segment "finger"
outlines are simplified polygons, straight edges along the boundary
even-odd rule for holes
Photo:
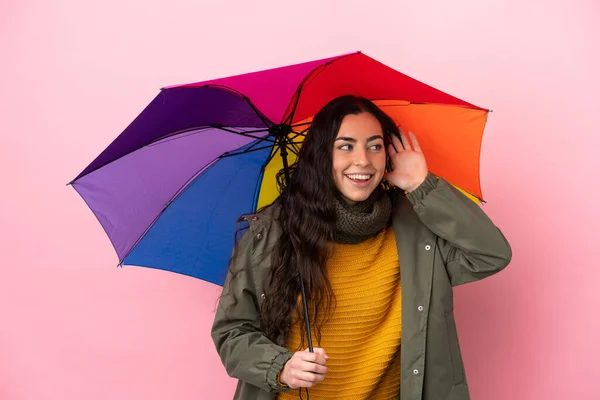
[[[325,379],[325,375],[321,374],[317,374],[309,372],[302,371],[298,371],[293,374],[295,379],[299,381],[297,386],[302,386],[307,383],[314,384],[320,382],[321,382]]]
[[[404,150],[412,150],[409,142],[406,136],[403,131],[400,131],[400,136]]]
[[[330,359],[329,358],[326,353],[324,349],[322,348],[314,348],[314,352],[318,354],[321,354],[325,359],[326,360]]]
[[[421,149],[417,139],[415,135],[411,130],[409,133],[411,141],[412,141],[412,145],[415,151],[420,152],[421,152]]]
[[[288,385],[291,389],[306,388],[311,388],[315,386],[318,382],[313,382],[296,379],[292,379],[290,383]]]
[[[302,361],[313,363],[316,363],[321,365],[325,365],[326,361],[327,361],[323,355],[322,354],[306,352],[301,352],[300,351],[299,356]]]
[[[303,388],[311,388],[317,384],[319,382],[307,381],[292,377],[291,377],[289,382],[285,383],[292,389]]]
[[[309,372],[311,373],[324,375],[328,372],[328,368],[323,365],[318,364],[316,363],[304,362],[300,367],[299,369],[304,372]]]
[[[391,134],[392,140],[392,144],[396,152],[401,152],[404,148],[399,136],[395,134]]]
[[[318,361],[319,356],[326,360],[329,359],[324,349],[322,348],[318,348],[318,347],[313,349],[313,353],[308,351],[310,350],[306,349],[304,351],[296,353],[302,357],[300,358],[307,361],[316,362],[317,359]]]

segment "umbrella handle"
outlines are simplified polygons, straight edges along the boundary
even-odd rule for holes
[[[290,183],[290,175],[287,157],[288,154],[287,149],[288,134],[292,129],[287,125],[285,126],[274,126],[269,129],[270,133],[274,134],[277,146],[279,147],[285,177],[286,185]],[[303,277],[301,275],[300,278],[301,292],[303,304],[306,335],[307,338],[309,351],[313,353],[313,348],[311,332],[309,318],[307,300]]]
[[[308,344],[309,352],[314,353],[313,348],[311,332],[308,312],[308,308],[305,289],[304,285],[304,281],[301,277],[300,284],[301,282],[301,291],[303,304],[306,335]]]

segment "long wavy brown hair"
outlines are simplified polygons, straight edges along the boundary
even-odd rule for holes
[[[393,120],[368,99],[354,96],[343,96],[331,101],[315,115],[295,163],[289,167],[290,181],[286,182],[284,171],[280,172],[278,178],[280,196],[277,202],[280,207],[280,224],[282,233],[272,253],[272,266],[265,287],[265,298],[261,311],[261,331],[274,342],[286,337],[292,324],[305,321],[300,300],[300,278],[304,279],[311,325],[318,343],[321,337],[321,327],[335,307],[335,298],[325,268],[331,250],[336,224],[334,201],[337,191],[332,172],[334,142],[344,117],[351,114],[370,113],[379,120],[388,144],[390,134],[398,134],[398,128]],[[301,347],[305,345],[305,331],[301,329],[302,337]]]

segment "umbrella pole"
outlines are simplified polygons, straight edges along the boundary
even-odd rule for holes
[[[313,350],[312,337],[311,332],[308,311],[307,298],[305,289],[304,280],[302,276],[300,276],[300,283],[304,314],[305,326],[306,334],[308,345],[309,350],[312,354]],[[286,185],[289,184],[290,180],[289,168],[287,158],[287,149],[286,145],[287,135],[281,135],[278,141],[280,150],[285,177]]]

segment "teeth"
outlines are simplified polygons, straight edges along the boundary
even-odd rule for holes
[[[371,175],[359,174],[353,174],[351,175],[347,175],[349,179],[356,180],[365,181],[370,179],[371,177]]]

